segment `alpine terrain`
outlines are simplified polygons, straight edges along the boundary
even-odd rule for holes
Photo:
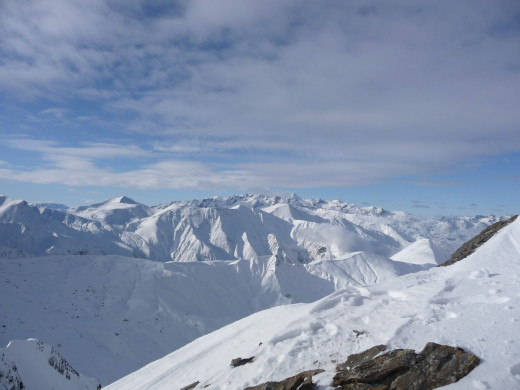
[[[471,388],[493,388],[479,372],[496,377],[492,370],[504,364],[505,355],[490,344],[504,338],[503,350],[520,361],[513,318],[518,311],[514,268],[519,256],[518,221],[506,226],[462,262],[438,269],[457,248],[487,227],[504,219],[496,216],[424,218],[374,207],[361,208],[341,201],[305,200],[294,195],[285,198],[249,195],[180,202],[148,207],[123,196],[90,206],[72,209],[62,205],[37,205],[0,196],[0,326],[0,345],[7,346],[1,351],[0,384],[9,389],[21,382],[25,388],[79,388],[92,389],[119,380],[107,388],[180,388],[198,382],[195,388],[239,389],[285,378],[304,370],[324,369],[312,379],[323,389],[329,388],[336,363],[378,344],[420,351],[428,341],[467,348],[484,361],[468,377],[453,385]],[[520,370],[512,364],[503,383],[513,386]],[[232,358],[255,358],[240,367],[229,367]],[[482,334],[495,326],[507,333],[494,337]]]

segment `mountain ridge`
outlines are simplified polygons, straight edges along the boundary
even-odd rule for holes
[[[304,263],[323,258],[334,259],[354,251],[369,250],[389,258],[419,239],[428,239],[436,249],[436,262],[442,262],[461,244],[488,225],[503,218],[495,216],[425,218],[398,211],[389,211],[373,206],[362,208],[346,202],[317,199],[305,200],[294,194],[285,198],[253,194],[245,194],[224,198],[216,197],[200,200],[182,201],[150,207],[123,196],[92,205],[63,211],[30,204],[3,196],[0,200],[0,228],[4,233],[0,238],[0,256],[7,257],[34,256],[75,253],[86,254],[113,254],[162,261],[233,260],[269,255],[277,255],[289,262]]]
[[[371,209],[362,212],[355,206],[333,201],[306,201],[292,197],[289,201],[265,197],[260,203],[255,195],[224,200],[222,207],[205,203],[175,203],[163,208],[154,208],[125,201],[120,197],[86,208],[75,214],[30,205],[26,202],[2,198],[0,204],[0,229],[12,228],[25,229],[20,237],[40,237],[29,233],[37,231],[44,238],[54,237],[58,246],[67,235],[71,244],[81,243],[82,234],[98,236],[99,243],[110,242],[126,253],[161,247],[167,253],[178,251],[183,257],[192,250],[211,250],[228,259],[208,261],[152,261],[135,256],[131,258],[103,253],[96,255],[81,253],[58,255],[47,252],[44,257],[23,257],[23,253],[13,259],[1,259],[0,295],[9,297],[9,302],[0,302],[3,317],[0,329],[0,345],[15,339],[35,337],[53,345],[79,371],[108,383],[204,335],[221,327],[262,311],[293,303],[317,305],[312,313],[322,313],[338,297],[349,304],[353,313],[371,301],[378,302],[381,296],[398,307],[410,299],[408,293],[397,288],[411,273],[421,280],[437,280],[420,271],[434,269],[444,249],[438,239],[448,232],[461,239],[482,226],[488,226],[495,217],[469,217],[453,219],[426,219],[402,213]],[[342,328],[318,320],[301,330],[302,335],[324,332],[332,336]],[[366,314],[358,318],[349,340],[355,344],[365,338]],[[473,279],[485,279],[491,272],[483,268],[466,273]],[[293,338],[290,328],[274,338],[276,343]],[[438,301],[442,307],[445,298],[432,298],[432,311]],[[505,302],[502,297],[494,299],[488,290],[490,302]],[[280,321],[295,310],[289,305]],[[384,293],[371,294],[381,284]],[[145,217],[139,217],[139,210],[147,212]],[[27,223],[35,220],[42,223],[34,225]],[[446,318],[456,315],[450,310]],[[392,279],[396,287],[389,287]],[[269,254],[257,256],[263,251]]]
[[[518,316],[520,305],[518,262],[520,258],[520,221],[516,220],[502,229],[467,258],[449,267],[433,267],[426,271],[409,274],[369,286],[339,290],[313,303],[277,307],[249,316],[198,339],[178,350],[107,386],[107,390],[131,389],[138,390],[152,388],[159,390],[185,386],[195,389],[220,389],[241,390],[250,386],[281,381],[300,372],[313,372],[313,384],[320,390],[331,389],[338,361],[344,361],[349,355],[365,351],[376,345],[385,345],[393,349],[421,350],[425,344],[433,343],[457,346],[472,352],[482,361],[469,375],[450,385],[449,389],[496,389],[517,388],[520,384],[520,344],[518,340]],[[239,356],[248,357],[249,363],[235,368],[228,363]]]

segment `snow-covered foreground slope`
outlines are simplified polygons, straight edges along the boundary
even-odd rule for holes
[[[442,262],[462,243],[499,218],[494,216],[439,218],[421,218],[402,212],[392,212],[374,207],[361,208],[345,202],[301,199],[294,195],[286,198],[249,195],[215,198],[198,201],[179,202],[153,207],[142,205],[126,197],[120,197],[87,207],[55,210],[0,196],[0,257],[10,258],[56,254],[111,254],[165,261],[233,260],[275,255],[282,260],[295,263],[307,263],[313,260],[342,258],[352,252],[367,251],[389,257],[418,241],[428,244],[400,256],[399,261],[417,261],[416,255],[419,248],[427,257],[423,262],[435,264]]]
[[[278,305],[296,302],[312,302],[347,286],[362,286],[420,270],[422,266],[396,262],[378,255],[362,252],[357,252],[338,260],[322,260],[306,264],[290,264],[282,262],[274,256],[245,260],[183,263],[175,262],[159,262],[115,256],[49,256],[38,258],[3,259],[0,264],[0,345],[6,345],[10,340],[34,337],[54,346],[78,371],[98,379],[104,384],[111,382],[211,331],[258,311]]]
[[[65,390],[94,390],[98,389],[98,383],[95,379],[87,377],[75,371],[62,356],[51,347],[36,339],[29,339],[24,341],[18,340],[11,341],[6,348],[0,348],[0,388],[11,389],[42,389]]]
[[[107,390],[126,389],[177,389],[200,380],[196,389],[239,389],[271,380],[280,380],[304,370],[324,367],[325,372],[314,377],[322,389],[328,389],[337,362],[344,361],[349,354],[359,352],[378,344],[385,344],[393,348],[409,348],[421,350],[428,341],[461,347],[472,352],[482,359],[481,364],[461,381],[445,387],[451,389],[507,389],[520,388],[520,219],[500,231],[472,255],[453,265],[407,275],[366,287],[353,287],[338,291],[314,303],[282,306],[259,312],[198,339],[173,353],[108,386]],[[247,358],[254,356],[253,362],[234,368],[230,367],[231,360],[238,357]]]

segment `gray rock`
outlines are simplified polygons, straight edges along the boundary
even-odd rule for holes
[[[244,358],[244,359],[240,357],[233,359],[232,360],[230,365],[233,367],[236,367],[247,364],[252,362],[254,358],[254,356],[249,358]]]
[[[383,350],[382,346],[376,346],[363,353],[349,356],[345,363],[338,365],[336,374],[333,380],[333,385],[339,390],[429,390],[456,382],[473,370],[479,363],[481,359],[462,349],[429,342],[420,353],[416,354],[413,350],[403,349],[396,349],[377,356]]]
[[[492,237],[500,230],[515,220],[519,216],[517,215],[512,217],[508,220],[500,221],[494,224],[489,226],[483,230],[476,236],[464,244],[454,252],[450,258],[445,262],[438,266],[447,266],[455,263],[465,258],[475,252],[480,246],[486,242]]]
[[[179,390],[192,390],[201,382],[197,381],[184,387]]]
[[[312,376],[325,371],[321,369],[317,369],[303,372],[291,377],[287,378],[282,381],[276,382],[267,382],[256,386],[250,387],[245,388],[244,390],[313,390],[317,387],[312,383]]]
[[[396,349],[371,359],[362,361],[357,365],[353,366],[349,369],[339,371],[334,378],[333,386],[362,383],[367,384],[390,384],[395,377],[395,374],[399,373],[417,364],[419,356],[413,350],[405,349]]]
[[[337,366],[338,371],[350,370],[354,367],[366,362],[372,359],[380,353],[386,350],[387,347],[384,345],[377,345],[363,352],[357,354],[353,354],[348,357],[345,363],[342,363]]]

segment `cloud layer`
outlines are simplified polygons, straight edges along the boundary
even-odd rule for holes
[[[0,110],[4,150],[29,153],[39,161],[29,165],[2,164],[0,179],[72,185],[112,185],[137,188],[247,188],[265,186],[292,188],[362,186],[405,176],[415,178],[442,173],[489,156],[520,152],[518,103],[520,99],[520,4],[516,1],[442,1],[426,3],[404,0],[388,3],[369,1],[304,1],[200,0],[169,2],[163,0],[128,2],[112,0],[51,0],[23,1],[7,0],[0,3],[0,94],[5,108]]]

